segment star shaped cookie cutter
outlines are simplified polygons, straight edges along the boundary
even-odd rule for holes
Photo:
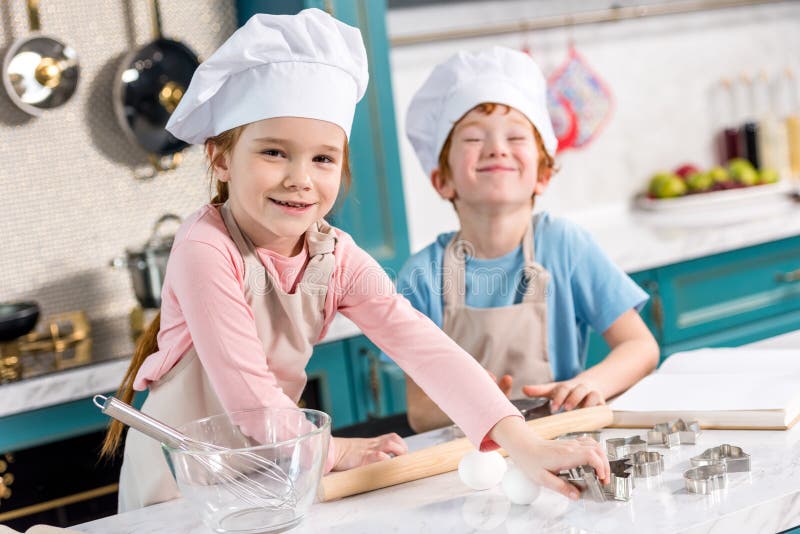
[[[563,478],[580,489],[587,491],[594,500],[600,502],[610,500],[629,501],[634,487],[634,479],[632,475],[632,465],[630,459],[621,459],[609,461],[611,472],[609,484],[601,484],[594,469],[588,465],[584,465],[562,472],[559,476]]]
[[[683,475],[687,491],[693,493],[706,494],[710,494],[714,491],[724,489],[727,484],[727,468],[725,464],[720,462],[692,468],[686,471]]]
[[[637,435],[625,438],[617,438],[607,439],[606,442],[608,458],[613,460],[617,459],[621,459],[636,452],[647,450],[647,442]]]
[[[716,447],[710,448],[705,451],[701,454],[690,459],[692,465],[697,467],[710,465],[720,463],[725,464],[728,473],[737,472],[750,472],[750,455],[745,453],[740,447],[728,444],[723,444]]]
[[[695,444],[701,432],[699,424],[695,421],[686,421],[678,419],[664,423],[656,424],[651,431],[648,431],[647,440],[648,444],[661,445],[670,448],[682,444]]]

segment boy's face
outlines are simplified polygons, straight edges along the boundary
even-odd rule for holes
[[[538,180],[539,155],[532,125],[524,115],[515,109],[497,105],[490,115],[475,108],[465,115],[454,127],[448,160],[452,176],[441,176],[438,169],[433,171],[432,182],[442,197],[454,201],[457,210],[468,209],[486,210],[511,209],[524,205],[531,205],[533,193],[543,193],[547,180]]]

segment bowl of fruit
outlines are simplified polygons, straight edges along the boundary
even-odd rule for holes
[[[747,159],[736,158],[729,161],[726,166],[716,166],[704,171],[692,164],[681,165],[672,172],[658,172],[650,178],[646,192],[640,193],[634,200],[638,207],[651,210],[673,209],[715,203],[730,203],[759,196],[783,193],[786,189],[781,182],[778,172],[772,168],[756,169]]]

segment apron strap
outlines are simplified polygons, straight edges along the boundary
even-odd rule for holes
[[[316,293],[327,290],[330,277],[335,268],[335,258],[333,254],[337,240],[333,228],[321,219],[306,231],[305,238],[309,256],[309,262],[298,285],[302,286],[303,290]],[[264,291],[268,286],[273,284],[269,270],[263,265],[256,252],[254,244],[240,229],[234,218],[228,200],[220,208],[220,213],[231,237],[242,255],[245,265],[247,281],[251,284],[255,284],[256,289]]]
[[[468,248],[460,238],[460,233],[456,233],[446,247],[443,256],[442,282],[443,302],[445,308],[465,306],[465,287],[466,277],[465,266]],[[531,222],[528,226],[522,240],[524,263],[522,274],[525,278],[525,291],[522,301],[540,301],[546,297],[546,291],[550,276],[546,269],[535,261],[535,244],[534,240],[535,228],[539,218],[539,213],[532,217]]]
[[[523,242],[524,265],[522,275],[525,279],[525,291],[522,302],[541,301],[546,300],[546,293],[550,278],[549,272],[540,264],[535,261],[535,228],[540,216],[541,215],[537,214],[532,217],[531,223],[528,227]]]
[[[447,245],[443,254],[442,279],[442,291],[444,308],[457,307],[465,307],[465,262],[468,252],[468,248],[464,242],[460,239],[460,233],[456,233]]]
[[[333,229],[324,220],[320,220],[306,232],[305,238],[309,256],[309,262],[298,285],[302,287],[304,291],[327,291],[331,275],[335,269],[335,260],[334,251],[337,239]]]
[[[241,230],[234,218],[228,200],[220,208],[220,213],[227,230],[244,260],[246,269],[250,272],[258,272],[265,269],[255,251],[255,246],[249,238]],[[257,283],[260,285],[264,283],[259,280]],[[246,277],[249,274],[245,273]],[[256,282],[256,280],[251,281]]]

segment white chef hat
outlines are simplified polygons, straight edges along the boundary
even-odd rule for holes
[[[527,53],[496,46],[481,52],[459,52],[443,63],[437,65],[419,90],[415,93],[408,108],[406,120],[406,133],[427,175],[438,166],[438,157],[451,130],[457,121],[470,110],[479,104],[492,102],[511,106],[526,116],[536,128],[541,136],[546,150],[551,156],[555,155],[557,144],[547,107],[547,91],[546,82],[539,68]]]
[[[368,81],[367,57],[360,30],[337,20],[320,9],[305,9],[296,15],[254,15],[198,67],[185,94],[166,125],[166,129],[176,137],[189,143],[202,144],[208,138],[235,127],[268,118],[289,116],[324,120],[340,126],[349,138],[356,104],[364,94]]]

